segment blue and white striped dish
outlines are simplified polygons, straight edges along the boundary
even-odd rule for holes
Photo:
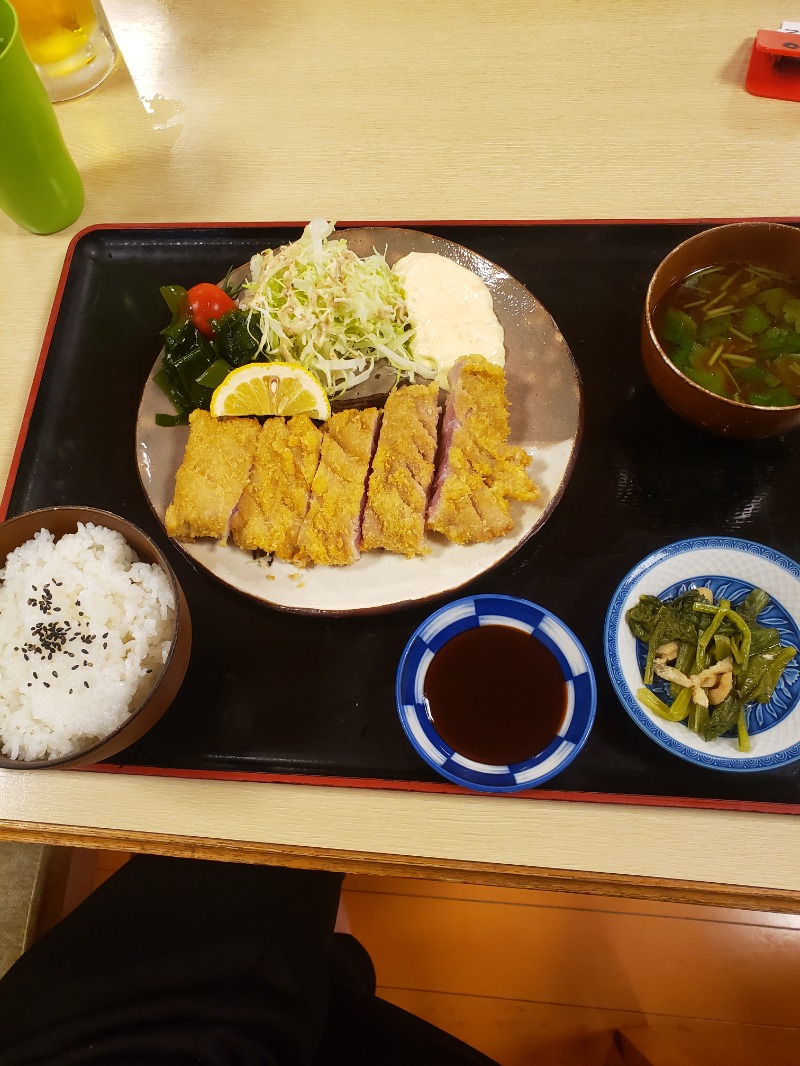
[[[574,759],[585,743],[594,720],[597,696],[595,677],[589,658],[577,638],[559,619],[543,608],[525,600],[503,595],[477,595],[460,599],[439,609],[422,623],[411,637],[401,657],[396,679],[396,699],[400,720],[409,740],[420,756],[438,773],[452,782],[477,791],[505,793],[527,789],[540,785],[562,771]],[[567,687],[567,709],[560,733],[545,750],[525,761],[503,767],[475,762],[456,753],[437,733],[430,718],[423,691],[426,672],[436,652],[460,632],[483,625],[504,625],[532,634],[554,654],[562,669]]]
[[[778,630],[782,644],[800,648],[800,566],[782,553],[754,542],[730,537],[706,537],[683,540],[660,548],[637,564],[619,585],[610,603],[605,621],[604,644],[606,662],[611,681],[624,708],[640,728],[666,750],[698,766],[733,772],[770,770],[800,759],[800,660],[796,657],[786,668],[769,704],[749,704],[747,712],[752,751],[741,753],[731,734],[707,742],[689,730],[684,723],[663,720],[640,704],[635,693],[642,685],[645,646],[634,638],[624,617],[643,593],[669,599],[694,587],[710,587],[716,598],[724,597],[737,604],[755,587],[760,587],[771,597],[771,602],[758,620]],[[666,687],[652,686],[663,697]]]

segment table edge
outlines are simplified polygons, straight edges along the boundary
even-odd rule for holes
[[[463,860],[299,846],[196,837],[96,828],[77,829],[69,826],[0,820],[0,840],[180,857],[185,858],[281,866],[383,877],[390,876],[538,891],[585,894],[659,902],[800,914],[800,891],[751,886],[543,867],[520,867],[496,863],[474,864]]]

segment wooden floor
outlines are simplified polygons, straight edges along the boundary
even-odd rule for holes
[[[798,1066],[800,1062],[800,916],[447,884],[426,881],[347,876],[342,903],[353,934],[368,948],[376,967],[380,995],[451,1032],[507,1066],[645,1066]],[[128,858],[111,852],[74,851],[64,903],[65,913]]]

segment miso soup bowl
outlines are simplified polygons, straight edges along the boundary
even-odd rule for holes
[[[664,258],[655,271],[648,286],[641,331],[641,349],[645,370],[655,390],[668,407],[686,421],[717,436],[744,439],[755,439],[782,435],[800,426],[800,404],[787,407],[760,407],[719,396],[701,387],[681,372],[670,359],[656,337],[653,320],[655,310],[671,287],[693,272],[720,263],[742,261],[784,272],[800,280],[800,228],[775,222],[739,222],[708,229],[682,242]]]
[[[7,556],[43,529],[49,530],[58,542],[63,535],[76,532],[79,524],[90,523],[115,530],[121,534],[141,562],[159,565],[165,573],[172,589],[175,606],[175,620],[166,661],[148,694],[129,710],[129,717],[110,734],[95,739],[84,747],[67,755],[51,759],[23,760],[0,755],[0,769],[31,770],[73,767],[98,762],[116,754],[143,736],[165,713],[178,693],[188,668],[192,641],[192,625],[186,598],[175,574],[163,552],[144,532],[128,520],[104,510],[81,506],[58,506],[23,513],[0,524],[0,569],[5,567]]]

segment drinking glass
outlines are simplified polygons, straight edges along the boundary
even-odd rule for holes
[[[0,209],[24,228],[36,233],[51,233],[64,228],[76,220],[84,207],[84,191],[80,176],[66,146],[50,99],[19,34],[17,15],[9,0],[0,0],[0,179]]]
[[[20,30],[27,49],[52,101],[59,102],[81,96],[98,86],[112,70],[117,54],[117,47],[99,0],[13,0],[18,15]]]

